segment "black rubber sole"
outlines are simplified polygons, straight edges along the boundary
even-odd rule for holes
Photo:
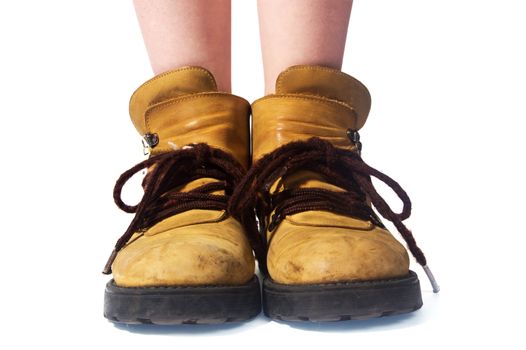
[[[116,286],[113,279],[108,282],[105,289],[104,316],[112,322],[131,324],[151,324],[166,325],[189,324],[213,324],[243,321],[250,319],[258,315],[261,310],[261,293],[258,279],[256,276],[244,285],[224,286],[197,286],[129,288]]]
[[[269,278],[265,279],[263,285],[263,302],[265,315],[273,319],[288,321],[339,321],[355,319],[365,319],[411,312],[419,309],[423,305],[418,277],[414,272],[410,271],[407,277],[385,280],[324,284],[302,285],[287,285],[275,283]]]

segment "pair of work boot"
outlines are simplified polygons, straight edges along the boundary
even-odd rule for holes
[[[167,324],[217,323],[248,320],[259,314],[262,306],[266,315],[274,319],[305,321],[331,321],[374,317],[415,311],[423,305],[417,275],[409,269],[409,258],[405,248],[392,236],[372,209],[372,204],[382,216],[393,223],[407,243],[410,250],[432,279],[424,257],[402,220],[410,215],[410,201],[403,189],[393,180],[363,162],[358,131],[365,123],[370,107],[370,94],[362,83],[341,71],[319,66],[293,66],[281,73],[276,82],[276,93],[259,99],[251,105],[243,98],[218,91],[212,74],[202,67],[185,67],[156,76],[137,89],[130,100],[130,116],[150,153],[149,158],[122,174],[115,187],[114,198],[120,208],[136,216],[117,243],[104,271],[114,277],[106,286],[104,313],[113,322]],[[121,198],[122,187],[135,173],[147,170],[143,182],[144,196],[137,205],[126,205]],[[371,175],[388,184],[404,202],[403,212],[394,213],[372,186]],[[255,259],[264,278],[262,289],[255,273]],[[248,123],[252,114],[252,134]]]

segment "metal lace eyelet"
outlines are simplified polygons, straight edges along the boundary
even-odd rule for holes
[[[360,135],[357,130],[347,129],[346,134],[349,139],[355,146],[358,154],[360,155],[362,150],[362,144],[360,141]]]
[[[158,145],[159,141],[159,138],[157,134],[153,133],[147,133],[143,135],[142,143],[143,147],[143,151],[144,155],[146,155],[150,154],[151,149]]]
[[[153,148],[158,145],[159,141],[159,138],[157,134],[153,133],[148,133],[143,136],[144,140],[146,143],[150,148]]]

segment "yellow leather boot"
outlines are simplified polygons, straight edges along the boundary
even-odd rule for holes
[[[217,323],[246,320],[257,315],[261,309],[259,281],[254,274],[255,262],[250,243],[240,223],[226,212],[228,198],[246,171],[249,161],[249,126],[250,104],[242,98],[226,93],[218,92],[214,77],[206,70],[199,67],[185,67],[156,76],[138,88],[130,99],[130,116],[137,130],[143,136],[150,153],[150,158],[123,173],[115,185],[114,196],[117,205],[126,212],[136,213],[126,233],[119,239],[103,273],[113,273],[113,279],[106,284],[104,314],[111,321],[131,324],[138,323],[169,324]],[[120,196],[123,185],[135,174],[145,169],[147,173],[143,181],[144,197],[135,207],[123,203]]]
[[[265,276],[263,287],[263,307],[265,314],[274,319],[297,321],[332,321],[369,318],[415,311],[423,305],[417,274],[409,270],[409,259],[405,248],[394,238],[371,208],[371,202],[383,217],[393,222],[408,244],[412,253],[430,275],[424,255],[416,245],[411,233],[401,222],[410,215],[410,202],[406,193],[395,181],[364,163],[360,155],[361,147],[358,131],[365,123],[371,104],[369,92],[361,82],[337,70],[318,66],[294,66],[281,73],[276,82],[276,93],[253,102],[253,165],[232,196],[229,209],[241,221],[254,239],[259,265]],[[405,204],[402,213],[394,213],[372,186],[371,175],[388,184]]]

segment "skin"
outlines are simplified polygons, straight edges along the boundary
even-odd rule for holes
[[[230,0],[134,0],[137,15],[154,74],[189,65],[201,66],[211,71],[215,77],[220,91],[231,92],[231,4]],[[272,94],[275,89],[275,81],[279,73],[290,66],[301,64],[321,65],[341,69],[349,20],[352,6],[352,0],[258,0],[258,10],[265,79],[265,94]]]
[[[144,40],[153,70],[155,74],[190,65],[200,66],[210,70],[216,79],[220,91],[231,92],[231,0],[134,0],[134,4]]]
[[[274,92],[276,79],[280,72],[293,65],[303,64],[328,66],[332,68],[341,69],[349,20],[352,6],[352,0],[258,0],[258,9],[261,41],[265,76],[265,91],[267,95]]]

